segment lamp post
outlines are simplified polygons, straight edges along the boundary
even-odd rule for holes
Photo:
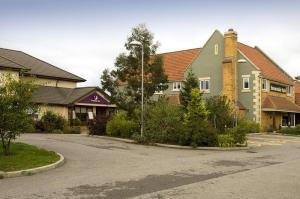
[[[141,138],[143,135],[144,119],[144,48],[142,43],[138,41],[133,41],[128,45],[135,46],[140,46],[142,49],[142,58],[141,56],[142,62],[142,72],[141,76],[142,74],[141,80],[142,78],[141,87],[141,95],[142,93],[141,100]]]

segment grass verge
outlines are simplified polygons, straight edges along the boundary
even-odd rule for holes
[[[5,172],[21,170],[34,168],[37,167],[43,166],[54,163],[60,159],[59,155],[52,151],[48,151],[34,146],[22,143],[12,143],[11,146],[10,151],[10,155],[8,156],[4,156],[3,153],[2,148],[2,144],[0,144],[0,171],[5,171]]]

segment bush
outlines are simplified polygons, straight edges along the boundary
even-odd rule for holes
[[[132,120],[127,117],[127,112],[123,111],[120,111],[113,116],[111,120],[108,121],[106,127],[106,131],[107,135],[112,136],[118,137],[131,138],[133,134],[134,133],[138,131],[138,126],[136,122]]]
[[[66,121],[63,117],[52,112],[48,111],[42,116],[41,121],[37,122],[36,126],[39,130],[44,131],[50,132],[51,133],[55,130],[59,130],[63,131],[64,128],[67,122]]]
[[[258,133],[260,132],[260,128],[259,124],[253,121],[249,120],[243,120],[238,123],[238,127],[240,128],[239,130],[245,131],[246,134],[251,133]]]
[[[81,124],[81,122],[79,118],[76,118],[72,120],[72,125],[75,126],[80,126]]]
[[[220,147],[231,147],[235,146],[235,142],[233,136],[230,134],[221,134],[219,135],[218,136],[218,143]]]
[[[59,129],[55,129],[51,131],[51,133],[56,134],[63,134],[63,131]]]
[[[147,136],[143,136],[143,137],[138,133],[134,133],[132,136],[132,138],[136,143],[141,144],[147,145],[150,144],[150,141]]]
[[[282,129],[278,131],[278,133],[292,135],[300,135],[300,129],[298,125],[296,128],[282,128]]]
[[[145,137],[151,142],[165,143],[172,144],[178,144],[182,133],[185,131],[184,126],[182,121],[183,119],[183,113],[179,107],[171,104],[167,102],[167,100],[162,98],[154,104],[150,105],[145,109],[144,120],[144,127]]]
[[[105,135],[106,133],[107,117],[97,117],[97,118],[89,122],[88,126],[89,130],[89,134],[92,135]]]
[[[64,131],[65,134],[80,134],[81,132],[81,130],[79,126],[75,126],[69,127],[69,126],[65,128]]]
[[[218,134],[216,129],[209,127],[205,127],[207,128],[201,128],[197,131],[192,133],[192,140],[191,145],[194,146],[202,146],[211,147],[218,146],[218,138],[217,136]]]

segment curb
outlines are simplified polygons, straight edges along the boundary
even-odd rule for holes
[[[24,176],[28,176],[36,174],[42,172],[52,169],[54,169],[64,164],[65,160],[64,156],[59,153],[57,153],[60,157],[60,159],[56,162],[49,165],[47,165],[35,168],[23,170],[8,172],[4,172],[0,171],[0,179],[5,178],[10,178]]]
[[[220,151],[233,151],[248,150],[251,148],[249,147],[233,147],[229,148],[223,147],[196,147],[196,148],[189,146],[171,145],[167,144],[155,143],[151,146],[155,146],[169,148],[178,149],[195,150],[203,150]],[[118,141],[128,143],[135,143],[135,141],[130,139],[120,138],[104,136],[93,135],[93,137],[106,139],[109,140]]]

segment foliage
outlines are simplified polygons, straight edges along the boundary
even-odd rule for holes
[[[278,132],[278,133],[292,135],[300,135],[300,126],[298,126],[300,125],[296,126],[296,128],[291,128],[289,127],[280,129]]]
[[[206,128],[197,128],[197,131],[194,131],[192,134],[192,141],[190,145],[195,146],[202,146],[213,147],[218,145],[218,131],[215,129],[211,127],[207,126]]]
[[[51,133],[55,130],[59,130],[63,131],[67,123],[65,119],[60,115],[58,115],[50,111],[46,111],[48,112],[45,112],[40,121],[41,122],[38,122],[36,127],[40,130],[43,131],[45,131]]]
[[[248,134],[249,133],[259,133],[260,131],[260,127],[258,123],[254,121],[248,120],[243,120],[238,123],[238,127],[243,130]]]
[[[232,135],[230,134],[221,134],[219,135],[218,136],[218,143],[220,147],[234,147],[235,145],[234,139]]]
[[[51,133],[56,134],[61,134],[65,133],[61,130],[59,129],[55,129],[51,131]]]
[[[144,118],[144,129],[145,135],[151,142],[155,142],[175,144],[179,143],[180,136],[184,131],[184,127],[182,124],[183,117],[183,113],[181,109],[177,106],[171,104],[164,98],[160,98],[157,102],[151,105],[148,105],[145,111]]]
[[[31,119],[31,114],[36,111],[36,107],[32,99],[32,94],[36,88],[31,81],[18,80],[9,75],[3,77],[3,84],[0,88],[0,116],[0,134],[2,143],[3,153],[5,155],[9,155],[9,152],[11,141],[15,139],[19,136],[21,132],[25,131],[30,123]]]
[[[72,120],[72,125],[75,126],[80,126],[81,124],[81,120],[80,119],[76,117],[76,118]]]
[[[127,39],[125,46],[128,53],[122,53],[116,58],[115,65],[115,69],[111,71],[105,70],[101,76],[101,86],[106,92],[110,94],[112,99],[118,103],[120,107],[130,112],[131,112],[141,103],[141,67],[142,47],[143,46],[144,52],[144,92],[145,101],[148,101],[155,91],[161,91],[167,89],[167,76],[164,72],[163,65],[163,61],[161,56],[156,55],[156,51],[158,47],[158,43],[154,43],[154,35],[142,24],[133,28],[131,35]],[[135,46],[129,44],[134,41],[141,42],[142,46]],[[123,89],[116,88],[121,82],[124,83]]]
[[[46,149],[41,149],[34,146],[22,143],[12,143],[10,152],[11,156],[4,156],[0,154],[0,171],[5,171],[5,172],[21,170],[25,169],[29,169],[46,165],[51,164],[59,160],[60,157],[54,152],[45,150]],[[1,146],[3,144],[0,144],[0,148]]]
[[[106,132],[106,126],[108,118],[106,117],[96,117],[93,121],[89,122],[88,129],[89,127],[89,133],[92,135],[104,135]]]
[[[224,132],[225,128],[225,126],[228,127],[233,126],[233,121],[234,115],[232,107],[226,96],[215,96],[208,99],[207,99],[206,103],[206,107],[209,113],[208,115],[208,119],[211,125],[218,129],[220,131]]]
[[[114,115],[113,116],[107,123],[106,127],[106,131],[107,135],[111,136],[120,137],[131,138],[132,134],[138,131],[138,126],[136,122],[128,118],[127,114],[128,113],[124,111],[120,111]]]
[[[148,136],[141,136],[140,133],[134,133],[132,136],[132,138],[136,143],[146,145],[150,144],[151,142]]]
[[[183,104],[183,107],[187,107],[187,105],[191,98],[191,90],[194,88],[199,88],[199,84],[197,79],[194,73],[190,70],[187,75],[186,79],[183,81],[183,85],[180,91],[180,101],[182,106]]]
[[[80,126],[70,126],[72,127],[67,126],[66,128],[65,126],[64,133],[67,134],[80,134],[81,132]]]

